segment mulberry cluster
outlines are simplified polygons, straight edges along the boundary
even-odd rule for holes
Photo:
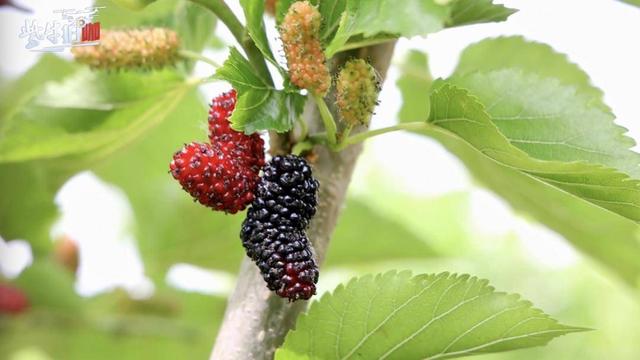
[[[77,62],[86,64],[95,69],[115,70],[136,69],[154,69],[172,65],[177,61],[180,42],[176,31],[164,28],[150,28],[146,29],[119,31],[102,31],[99,45],[91,46],[73,47],[71,50]]]
[[[304,231],[315,213],[317,202],[316,194],[319,187],[318,181],[313,178],[311,168],[303,158],[292,155],[274,157],[264,168],[264,173],[255,193],[255,198],[247,213],[247,217],[243,223],[240,236],[249,257],[256,262],[270,290],[293,301],[300,299],[309,299],[314,293],[319,273],[311,249],[311,244]]]
[[[339,74],[336,83],[336,101],[337,107],[342,118],[347,124],[354,126],[358,124],[367,125],[377,103],[377,99],[380,88],[374,68],[364,60],[360,59],[355,59],[347,62]]]
[[[317,8],[312,5],[307,1],[298,1],[291,5],[280,26],[280,32],[288,65],[291,82],[301,88],[307,89],[317,95],[324,96],[330,88],[331,78],[319,37],[321,22],[321,16]]]
[[[232,90],[213,99],[209,115],[209,134],[210,144],[192,142],[176,152],[170,165],[170,171],[174,178],[179,181],[185,191],[189,192],[200,203],[213,209],[227,212],[232,214],[242,210],[254,200],[254,191],[258,183],[260,170],[264,164],[264,142],[257,134],[247,135],[232,129],[229,123],[229,119],[235,107],[236,99],[236,92]]]

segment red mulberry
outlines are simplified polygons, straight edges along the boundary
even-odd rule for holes
[[[20,289],[4,284],[0,284],[0,314],[18,314],[23,312],[27,310],[30,306],[29,301],[26,295]]]
[[[232,214],[242,210],[254,199],[253,191],[259,179],[258,172],[245,165],[241,160],[223,152],[220,148],[206,144],[190,143],[175,154],[170,165],[170,171],[174,178],[179,181],[183,188],[202,204],[217,210],[221,210]]]

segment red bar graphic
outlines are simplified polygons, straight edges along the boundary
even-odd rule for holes
[[[82,36],[81,41],[87,41],[91,42],[92,41],[96,41],[100,39],[100,22],[96,22],[98,23],[89,23],[85,25],[82,29]]]

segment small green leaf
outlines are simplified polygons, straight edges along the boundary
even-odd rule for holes
[[[430,109],[430,101],[428,92],[424,89],[430,89],[433,79],[429,70],[428,58],[426,54],[419,51],[413,50],[408,55],[405,61],[400,68],[402,74],[398,79],[396,83],[402,94],[403,103],[398,116],[400,122],[423,121],[428,118]]]
[[[451,8],[451,13],[446,25],[448,27],[467,25],[481,23],[506,21],[509,16],[518,11],[499,4],[493,4],[493,0],[455,0],[450,4]]]
[[[268,60],[276,66],[279,67],[279,65],[275,59],[271,51],[267,37],[263,20],[264,8],[264,1],[244,0],[240,0],[240,3],[244,11],[245,16],[247,20],[247,29],[256,46],[266,58]]]
[[[216,77],[229,82],[238,93],[238,102],[231,118],[232,127],[238,131],[243,131],[248,134],[263,130],[272,130],[283,132],[290,130],[297,119],[302,112],[306,98],[298,93],[285,90],[278,90],[269,86],[256,75],[251,65],[240,53],[237,49],[231,48],[229,57],[225,62],[222,67],[217,70]]]
[[[445,22],[449,15],[449,7],[438,4],[436,0],[407,0],[402,2],[402,11],[398,11],[398,2],[388,0],[373,1],[363,0],[352,0],[347,2],[346,8],[342,15],[337,32],[325,50],[328,57],[344,49],[350,38],[359,35],[364,37],[358,42],[367,42],[366,39],[385,34],[389,35],[407,37],[419,35],[426,35],[437,31],[443,28]],[[389,39],[384,37],[384,41]]]
[[[593,106],[594,102],[590,96],[577,93],[574,87],[564,86],[556,79],[542,78],[535,74],[526,74],[516,69],[473,73],[466,76],[454,77],[450,80],[479,98],[482,103],[487,104],[487,109],[492,121],[509,142],[536,159],[568,162],[575,161],[585,161],[595,164],[601,164],[619,170],[636,179],[640,179],[640,155],[630,150],[636,143],[633,139],[625,135],[626,129],[614,123],[614,115],[598,106]]]
[[[412,276],[410,272],[392,272],[352,279],[346,286],[339,286],[333,293],[324,295],[319,301],[313,303],[307,314],[299,318],[295,330],[289,333],[282,348],[276,352],[276,359],[350,359],[355,358],[374,359],[440,359],[506,351],[544,345],[555,337],[588,329],[562,325],[517,295],[497,292],[486,281],[468,275],[442,274]]]
[[[566,55],[557,52],[547,44],[529,41],[520,36],[510,36],[487,39],[471,45],[466,48],[461,55],[458,65],[454,72],[456,76],[466,75],[472,72],[498,70],[509,68],[517,68],[527,73],[534,73],[546,78],[555,78],[563,84],[574,86],[579,92],[597,99],[602,100],[603,95],[602,91],[592,85],[589,77],[579,66],[570,62]],[[609,108],[603,105],[603,109]]]

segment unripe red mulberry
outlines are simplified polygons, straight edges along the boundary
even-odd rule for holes
[[[347,62],[339,74],[336,83],[336,101],[339,112],[343,120],[348,124],[354,126],[358,124],[368,124],[377,102],[378,93],[380,89],[375,70],[372,66],[362,59],[355,59]]]
[[[312,253],[311,244],[304,232],[314,214],[317,202],[316,195],[319,185],[312,175],[311,169],[304,159],[293,155],[275,157],[264,167],[264,174],[255,193],[255,198],[243,223],[240,236],[248,255],[256,262],[269,289],[276,292],[276,294],[294,301],[300,299],[309,299],[315,292],[319,272]]]
[[[71,51],[78,62],[86,64],[95,69],[115,70],[136,69],[154,69],[172,65],[177,61],[180,42],[177,33],[173,30],[162,28],[150,28],[146,29],[119,31],[103,31],[101,35],[100,44],[95,46],[72,47]]]
[[[264,165],[264,142],[258,133],[249,135],[233,130],[230,123],[229,119],[232,114],[236,104],[237,96],[235,89],[217,96],[213,99],[210,107],[208,123],[209,131],[209,138],[212,145],[219,148],[225,153],[235,158],[244,160],[253,171],[258,172]]]
[[[179,181],[183,188],[203,205],[232,214],[242,210],[254,199],[254,190],[259,179],[258,172],[253,170],[244,163],[247,159],[233,157],[219,148],[207,144],[191,143],[186,146],[175,154],[170,165],[170,171],[174,178]]]
[[[21,313],[27,310],[30,306],[29,301],[27,297],[22,290],[5,284],[0,284],[0,314],[13,314],[13,315]]]
[[[307,89],[315,94],[323,96],[327,93],[331,84],[331,78],[319,37],[321,22],[321,16],[318,10],[307,1],[298,1],[291,5],[280,26],[280,32],[288,65],[291,82],[301,88]]]

